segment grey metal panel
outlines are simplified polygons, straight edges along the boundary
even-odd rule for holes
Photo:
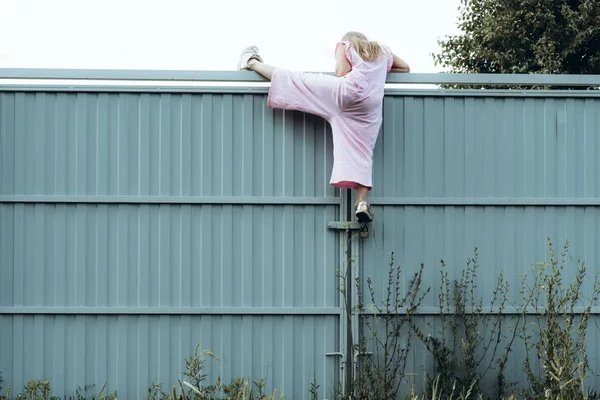
[[[271,392],[275,388],[287,398],[309,398],[309,386],[314,376],[321,383],[319,398],[329,397],[328,388],[337,387],[337,360],[324,354],[337,346],[336,317],[329,316],[103,316],[0,315],[0,366],[5,382],[20,392],[28,379],[50,379],[55,394],[73,394],[78,386],[92,382],[100,385],[96,391],[106,382],[109,390],[118,389],[120,398],[145,398],[149,386],[154,382],[163,383],[165,392],[179,379],[183,379],[184,358],[191,355],[196,344],[200,344],[200,350],[208,349],[220,357],[219,361],[207,357],[205,372],[209,374],[213,384],[219,375],[224,383],[229,383],[232,378],[248,377],[250,381],[265,378],[267,387]]]
[[[414,389],[416,393],[422,393],[426,385],[426,372],[431,376],[435,376],[434,372],[436,368],[433,357],[423,344],[414,337],[408,340],[407,329],[402,329],[399,341],[400,345],[410,350],[406,361],[405,369],[407,373],[400,388],[401,395],[397,399],[402,399]],[[526,378],[522,369],[527,355],[523,350],[522,342],[518,341],[510,355],[506,367],[507,374],[504,376],[508,383],[514,384],[514,389],[528,389]],[[414,321],[417,326],[426,332],[430,332],[432,337],[441,339],[442,326],[439,317],[428,315],[417,317]],[[491,366],[480,383],[480,388],[482,392],[490,395],[496,393],[498,365],[492,362]],[[591,357],[589,368],[594,371],[586,380],[585,387],[592,389],[598,386],[598,377],[596,372],[600,366],[600,362],[597,357]],[[598,338],[598,330],[591,328],[588,334],[588,354],[594,355]],[[540,377],[544,372],[538,361],[534,357],[530,358],[532,371]],[[373,341],[367,341],[368,350],[374,353],[368,357],[373,357],[378,360],[383,360],[383,352],[377,353],[377,349],[373,347]],[[515,318],[504,316],[503,325],[508,335],[515,322]],[[483,360],[481,371],[489,365],[492,347]],[[497,353],[501,355],[507,342],[507,338],[501,338]],[[464,360],[457,360],[457,374],[460,374],[460,363]],[[369,320],[373,321],[373,316],[366,316]],[[366,328],[366,333],[370,336],[370,331]],[[453,342],[449,341],[445,342],[451,346]],[[483,354],[478,352],[477,354],[480,358]],[[597,317],[595,322],[600,322]],[[378,327],[382,328],[381,322]],[[450,328],[446,327],[447,333]]]
[[[0,369],[13,387],[53,369],[67,371],[58,387],[72,392],[75,386],[109,379],[123,393],[144,395],[148,381],[172,383],[195,342],[196,333],[217,341],[201,346],[228,355],[219,369],[223,376],[245,374],[246,365],[273,372],[272,385],[303,399],[315,368],[325,396],[339,381],[339,358],[325,358],[324,352],[342,352],[336,272],[343,249],[328,223],[340,220],[344,195],[328,186],[332,158],[330,128],[319,118],[267,109],[263,93],[158,93],[88,93],[81,87],[76,92],[1,92],[0,102]],[[481,291],[489,295],[489,281],[503,268],[514,290],[521,270],[546,257],[545,237],[551,235],[557,244],[570,238],[572,253],[596,265],[599,179],[595,173],[600,123],[597,94],[557,92],[502,93],[438,92],[400,92],[385,99],[383,132],[376,147],[373,199],[376,215],[369,239],[362,241],[363,277],[373,276],[378,293],[382,291],[388,257],[383,251],[395,251],[396,259],[409,272],[425,261],[425,282],[437,290],[439,259],[445,258],[454,277],[476,245],[481,253]],[[430,319],[435,305],[428,299],[422,312]],[[306,360],[304,352],[315,347],[315,361]],[[427,355],[418,349],[414,360],[428,360]],[[265,362],[265,348],[278,355]],[[249,330],[256,342],[246,343]]]
[[[482,207],[464,206],[375,206],[376,218],[371,227],[371,238],[362,240],[364,266],[362,282],[371,277],[378,301],[382,301],[387,289],[387,275],[390,253],[394,252],[395,264],[402,267],[402,293],[406,293],[411,276],[424,262],[423,286],[432,288],[418,312],[423,323],[422,328],[426,334],[439,338],[440,330],[438,298],[441,281],[441,260],[445,260],[449,281],[459,279],[468,257],[472,257],[475,246],[479,253],[479,266],[474,297],[483,299],[484,313],[489,311],[497,278],[501,272],[510,285],[509,300],[505,313],[516,313],[512,304],[520,305],[521,276],[531,274],[530,269],[534,263],[548,261],[547,237],[552,237],[557,254],[566,240],[570,242],[569,256],[585,260],[588,270],[581,297],[587,299],[591,298],[592,280],[599,260],[600,236],[600,208],[593,206],[564,207],[560,206],[537,207],[489,206]],[[420,390],[423,384],[424,371],[434,373],[433,357],[416,338],[406,369],[412,374],[409,379]],[[507,366],[507,378],[522,387],[526,384],[522,371],[524,356],[521,341],[516,341]],[[595,315],[589,326],[587,344],[593,371],[600,369],[600,361],[592,355],[597,354],[598,334],[597,326],[600,321],[600,308],[591,310]],[[575,263],[567,262],[564,271],[564,282],[572,282],[576,272]],[[496,383],[493,370],[482,384],[483,388],[493,388]],[[592,375],[586,387],[600,387],[600,376]],[[582,312],[585,299],[574,312]]]
[[[446,262],[450,279],[457,279],[468,258],[473,256],[474,248],[478,249],[480,267],[478,281],[478,294],[485,299],[484,304],[489,306],[492,286],[499,274],[503,272],[511,287],[510,295],[513,300],[518,300],[521,274],[528,273],[532,264],[548,260],[547,237],[551,237],[558,252],[567,239],[570,243],[570,255],[585,260],[592,275],[599,260],[597,252],[600,236],[600,209],[594,206],[586,207],[497,207],[449,206],[445,207],[429,206],[386,206],[382,207],[376,206],[376,218],[371,226],[375,238],[362,239],[364,255],[364,277],[373,277],[377,293],[385,293],[386,280],[380,277],[386,273],[392,250],[397,264],[407,272],[406,279],[424,262],[424,283],[432,288],[432,294],[422,306],[435,310],[439,290],[441,259]],[[574,278],[575,268],[566,268],[566,279]],[[590,288],[588,280],[586,284],[586,296]]]
[[[336,219],[336,206],[214,206],[124,205],[0,204],[0,218],[2,222],[2,244],[0,280],[1,306],[94,307],[197,307],[339,307],[335,267],[337,238],[334,231],[327,230],[327,222]]]
[[[181,196],[337,197],[337,191],[328,184],[332,161],[330,128],[323,120],[310,115],[268,109],[265,96],[241,95],[138,94],[38,93],[3,93],[1,116],[2,158],[3,162],[1,194],[58,195]]]
[[[266,376],[269,388],[277,388],[293,398],[306,398],[310,380],[316,372],[323,398],[339,384],[340,359],[325,354],[340,351],[340,306],[337,274],[339,241],[335,232],[327,230],[328,221],[339,220],[340,193],[328,185],[332,159],[330,129],[320,118],[267,109],[265,95],[235,94],[170,94],[2,92],[0,96],[0,347],[0,368],[6,383],[19,391],[28,379],[51,378],[56,395],[72,394],[77,386],[93,383],[119,389],[122,398],[144,397],[152,380],[173,385],[183,369],[183,357],[190,354],[196,342],[224,357],[210,372],[225,379],[245,375],[255,380]]]
[[[458,279],[468,257],[478,248],[480,265],[475,295],[483,297],[485,306],[489,306],[497,277],[501,271],[510,285],[509,299],[516,302],[519,298],[520,276],[528,273],[533,263],[548,260],[547,238],[551,237],[558,252],[569,239],[571,256],[585,260],[589,276],[593,276],[598,260],[600,223],[598,163],[596,155],[600,149],[597,135],[600,130],[600,97],[596,94],[588,98],[523,97],[502,97],[492,92],[488,97],[483,91],[481,96],[426,95],[387,96],[385,100],[383,129],[375,153],[373,201],[376,216],[370,230],[371,238],[361,240],[362,281],[371,276],[376,294],[386,294],[387,270],[391,252],[404,271],[401,284],[404,288],[421,263],[425,265],[423,283],[432,290],[419,311],[430,326],[427,332],[434,334],[439,322],[435,315],[440,287],[440,260],[446,261],[449,280]],[[414,384],[421,387],[423,367],[433,373],[432,357],[422,346],[416,345],[409,361],[411,372],[417,374]],[[522,352],[514,352],[508,377],[522,384]],[[592,323],[588,343],[590,354],[596,353],[597,333]],[[573,279],[575,271],[571,263],[565,270],[565,280]],[[584,284],[584,297],[591,294],[591,279]],[[591,378],[591,387],[599,387],[600,381],[597,376]],[[490,376],[484,386],[494,385],[494,377]],[[510,307],[505,312],[514,313],[514,308]],[[595,359],[593,369],[599,369]]]
[[[30,79],[68,79],[99,80],[131,80],[198,81],[213,82],[217,81],[236,82],[264,82],[268,80],[257,73],[249,71],[208,71],[162,70],[137,70],[81,69],[76,70],[64,69],[20,69],[0,68],[0,78],[11,79],[23,78]],[[548,85],[565,86],[600,86],[600,78],[596,75],[583,75],[579,74],[567,75],[545,74],[449,74],[427,73],[389,73],[387,79],[387,83],[440,84],[459,84],[516,85],[533,85],[544,86]],[[321,72],[333,76],[334,72]]]
[[[600,129],[600,97],[585,99],[553,98],[443,97],[389,96],[385,99],[383,128],[375,152],[373,196],[389,198],[426,198],[507,199],[539,198],[548,200],[561,199],[597,198],[600,194],[600,178],[597,173],[600,142],[596,137]]]

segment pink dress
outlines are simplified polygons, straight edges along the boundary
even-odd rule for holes
[[[382,108],[386,76],[392,67],[393,55],[389,47],[381,44],[384,55],[373,61],[364,61],[353,48],[349,41],[337,43],[346,45],[345,55],[351,66],[351,71],[343,77],[314,73],[297,72],[282,68],[276,68],[273,74],[268,96],[268,107],[300,111],[321,116],[331,124],[333,139],[333,152],[334,160],[330,184],[337,187],[356,189],[358,183],[371,190],[372,186],[372,156],[382,122]]]

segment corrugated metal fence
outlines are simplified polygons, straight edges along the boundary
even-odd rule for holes
[[[310,382],[316,378],[323,399],[348,382],[349,336],[358,329],[355,317],[347,326],[339,273],[347,268],[345,232],[328,229],[328,222],[348,220],[349,193],[328,187],[332,158],[329,126],[317,117],[267,108],[266,88],[187,86],[168,84],[38,84],[20,82],[0,84],[0,371],[6,383],[19,391],[29,379],[51,379],[55,394],[72,394],[78,386],[92,383],[118,390],[122,398],[144,398],[151,383],[175,384],[196,344],[217,354],[221,360],[207,360],[207,373],[226,382],[235,377],[266,378],[268,389],[276,388],[291,398],[307,398]],[[389,89],[385,98],[383,130],[376,149],[372,200],[377,214],[368,239],[353,239],[352,254],[362,278],[372,277],[377,291],[385,291],[390,250],[408,271],[424,262],[426,283],[434,292],[420,312],[434,315],[439,259],[447,260],[451,277],[457,276],[474,247],[479,247],[482,270],[479,285],[484,298],[502,270],[514,289],[531,263],[546,259],[546,237],[572,241],[571,250],[595,269],[600,235],[600,178],[596,175],[600,145],[600,97],[595,91],[456,91]],[[252,73],[211,73],[32,71],[2,71],[2,77],[46,78],[258,80]],[[523,83],[523,77],[444,77],[417,74],[389,80],[432,83],[445,81]],[[410,361],[416,386],[422,384],[422,369],[432,367],[431,356],[417,345]],[[543,76],[528,79],[532,83],[599,84],[591,79]],[[515,378],[521,373],[516,360],[511,372]],[[590,335],[590,347],[595,350],[596,334]]]
[[[385,101],[383,133],[377,146],[373,203],[378,215],[372,225],[376,240],[364,241],[360,275],[364,280],[371,276],[376,293],[386,294],[389,252],[394,251],[395,261],[404,269],[405,285],[422,262],[425,266],[423,280],[432,291],[419,310],[427,333],[440,339],[439,304],[441,259],[447,264],[446,271],[451,279],[457,279],[476,248],[480,257],[475,296],[484,298],[484,310],[489,310],[498,276],[502,273],[510,286],[509,301],[521,305],[521,277],[530,274],[532,264],[549,260],[547,237],[551,238],[558,254],[566,240],[570,241],[569,255],[584,260],[588,268],[588,278],[582,292],[587,300],[591,295],[592,281],[600,260],[600,162],[600,93],[596,91],[580,92],[559,91],[441,92],[435,93],[388,95]],[[434,357],[415,339],[415,347],[408,360],[407,371],[416,374],[408,380],[419,388],[423,385],[423,371],[434,372]],[[600,388],[600,360],[596,356],[600,338],[598,328],[600,310],[596,307],[594,321],[590,325],[587,344],[593,376],[588,380],[589,388]],[[522,386],[527,382],[523,373],[524,349],[521,341],[517,340],[508,364],[508,378]],[[575,263],[566,263],[565,280],[571,283],[576,274]],[[509,316],[517,312],[510,302],[503,313]],[[488,374],[487,385],[494,387],[496,375]],[[515,322],[510,320],[505,327],[507,335]]]

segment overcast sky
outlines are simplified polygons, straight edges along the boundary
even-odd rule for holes
[[[406,59],[414,72],[439,72],[441,68],[435,66],[430,53],[438,51],[437,39],[457,32],[456,24],[460,0],[347,0],[343,1],[323,0],[288,1],[284,0],[249,1],[245,0],[101,0],[0,0],[0,68],[88,68],[212,70],[235,70],[239,53],[246,45],[258,45],[265,62],[305,71],[333,71],[333,55],[335,44],[347,30],[361,31],[372,39],[387,43],[395,53]]]

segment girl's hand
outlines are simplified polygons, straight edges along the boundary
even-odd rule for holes
[[[390,72],[393,72],[406,73],[410,72],[410,68],[408,64],[403,59],[398,56],[394,54],[393,55],[393,63]]]

